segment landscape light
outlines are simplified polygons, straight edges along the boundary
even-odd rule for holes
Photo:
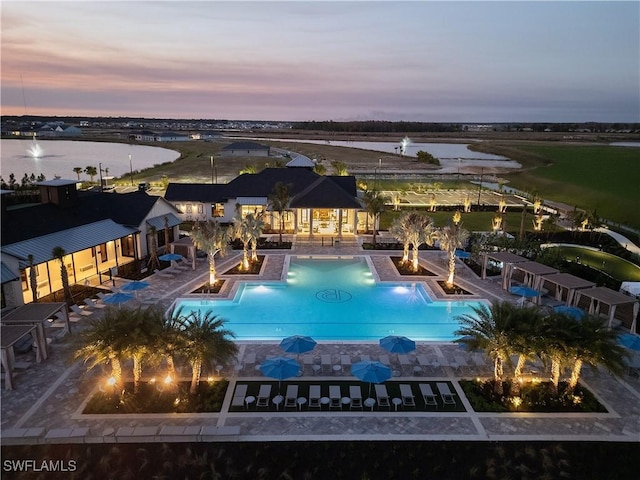
[[[107,380],[107,384],[110,386],[115,386],[116,382],[116,378],[115,377],[111,377]]]
[[[170,375],[167,375],[167,377],[165,377],[164,382],[166,384],[170,384],[172,381],[172,379]]]

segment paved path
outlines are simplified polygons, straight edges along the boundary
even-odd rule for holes
[[[585,367],[582,379],[607,407],[609,414],[494,414],[473,412],[457,383],[457,379],[491,375],[491,366],[476,366],[470,354],[450,343],[418,342],[416,354],[438,360],[438,364],[399,378],[409,381],[449,380],[467,411],[454,413],[399,411],[345,411],[229,412],[229,406],[236,381],[265,381],[245,360],[254,355],[256,365],[269,355],[282,354],[276,342],[241,342],[239,357],[240,369],[233,365],[223,366],[222,374],[231,381],[221,413],[153,415],[81,415],[84,403],[103,383],[105,375],[99,368],[87,372],[84,365],[72,359],[77,333],[52,342],[49,359],[17,374],[15,391],[2,391],[2,429],[3,443],[154,441],[244,441],[342,439],[483,440],[563,440],[640,441],[640,380],[635,377],[616,378],[603,371],[593,372]],[[282,279],[287,255],[367,255],[379,281],[398,280],[399,276],[388,257],[391,252],[363,251],[355,244],[321,248],[301,244],[288,251],[265,251],[267,259],[259,278],[273,280]],[[147,279],[152,285],[144,291],[144,296],[158,296],[161,307],[168,308],[174,300],[206,281],[208,273],[206,262],[198,262],[197,270],[184,272],[174,279],[162,278],[156,274]],[[376,342],[320,342],[312,355],[329,355],[334,365],[343,353],[356,360],[363,354],[375,359],[383,353]],[[472,298],[508,298],[515,301],[514,297],[502,291],[498,282],[490,280],[481,281],[461,263],[456,282],[475,294]],[[439,276],[420,278],[434,297],[444,298],[435,281],[444,277],[446,265],[441,252],[421,252],[421,264]],[[340,380],[354,379],[346,371],[326,372],[315,376],[308,369],[299,381]],[[218,262],[218,272],[224,272],[239,262],[240,252],[234,252]],[[213,297],[227,297],[234,294],[238,278],[222,274],[227,280],[221,292]],[[74,323],[76,333],[86,325],[86,318]],[[468,362],[469,367],[455,366],[460,355]],[[398,371],[397,357],[391,355],[392,366]]]

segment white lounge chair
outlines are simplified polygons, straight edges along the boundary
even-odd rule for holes
[[[99,304],[95,302],[91,299],[89,298],[85,298],[83,302],[89,307],[91,308],[98,309],[102,309],[106,307],[106,305],[104,304]]]
[[[260,387],[256,405],[259,407],[268,407],[271,394],[271,385],[261,385]]]
[[[320,385],[311,385],[309,389],[309,402],[308,407],[309,409],[314,408],[320,409],[321,407],[320,398],[321,400],[321,389]]]
[[[326,354],[322,354],[324,355],[321,355],[321,362],[322,370],[325,371],[325,368],[328,372],[331,368],[331,355]]]
[[[377,402],[380,407],[385,407],[390,408],[389,396],[387,392],[386,385],[375,385],[376,399]]]
[[[456,403],[448,384],[443,382],[438,382],[436,385],[442,399],[445,405],[447,404],[451,404],[455,405]]]
[[[437,403],[436,396],[432,390],[431,385],[427,384],[418,384],[426,406],[432,405],[437,407]]]
[[[297,404],[298,392],[298,385],[288,385],[286,391],[284,408],[296,408]]]
[[[362,401],[362,397],[361,388],[359,385],[352,385],[349,387],[350,401],[351,399],[350,408],[353,409],[363,409]]]
[[[69,308],[70,310],[78,315],[85,316],[89,316],[93,314],[93,312],[81,308],[77,305],[71,305]]]
[[[247,392],[248,385],[244,384],[240,384],[236,386],[236,388],[232,400],[231,407],[241,407],[245,406],[245,400]]]
[[[330,385],[329,388],[330,408],[342,408],[341,397],[340,386],[334,385]]]
[[[400,389],[402,401],[402,406],[415,407],[415,403],[414,396],[412,390],[411,385],[407,384],[400,384]]]

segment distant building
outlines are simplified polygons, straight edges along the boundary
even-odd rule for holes
[[[238,156],[245,156],[268,157],[270,154],[270,147],[255,142],[244,141],[240,142],[235,142],[226,146],[221,149],[221,156],[227,157]]]
[[[191,136],[187,135],[173,132],[163,132],[155,136],[155,141],[160,142],[189,141]]]

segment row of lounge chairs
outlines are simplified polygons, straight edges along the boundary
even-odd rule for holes
[[[372,408],[377,404],[379,408],[391,408],[391,401],[385,384],[375,384],[375,397],[363,401],[361,385],[348,385],[348,394],[340,385],[329,385],[328,396],[323,395],[321,385],[309,385],[308,399],[299,397],[299,385],[295,384],[288,385],[284,396],[279,394],[271,398],[272,385],[266,384],[260,385],[257,397],[247,396],[248,384],[237,384],[230,406],[235,407],[247,407],[255,402],[257,408],[268,408],[271,402],[275,404],[277,408],[283,403],[285,409],[292,408],[299,408],[306,403],[309,410],[315,409],[320,410],[324,405],[331,409],[342,409],[347,407],[351,410],[357,409],[362,410],[364,406]],[[394,399],[395,406],[416,408],[415,395],[411,384],[399,384],[400,396],[398,400]],[[438,406],[437,395],[430,384],[419,383],[420,394],[426,406]],[[443,405],[457,405],[453,394],[447,382],[437,382],[436,388]]]

